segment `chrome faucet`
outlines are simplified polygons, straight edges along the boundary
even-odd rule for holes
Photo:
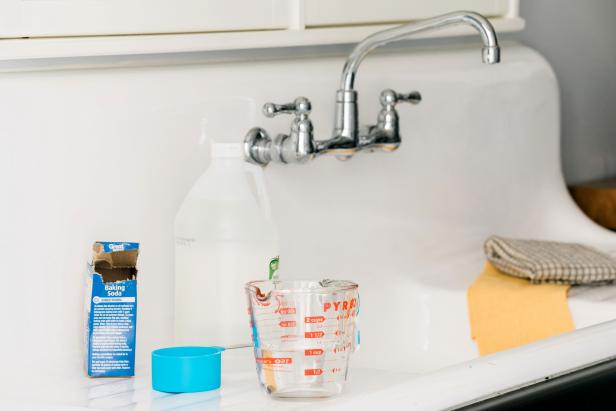
[[[372,34],[356,45],[347,59],[342,72],[340,88],[336,93],[335,123],[332,137],[327,140],[314,140],[313,135],[313,127],[309,115],[311,108],[310,101],[304,97],[297,97],[293,103],[279,105],[267,102],[263,108],[264,116],[271,117],[285,113],[294,115],[289,134],[279,134],[272,139],[264,129],[256,127],[250,130],[243,141],[246,161],[265,166],[270,162],[287,163],[303,163],[321,154],[331,153],[343,158],[347,158],[364,149],[391,151],[397,149],[401,141],[398,114],[395,108],[397,103],[406,102],[417,104],[421,101],[421,94],[416,91],[406,94],[387,89],[380,94],[381,109],[375,125],[359,129],[358,124],[358,96],[354,86],[355,77],[360,64],[368,53],[380,46],[409,37],[418,32],[436,29],[455,24],[466,24],[476,29],[483,40],[482,59],[484,63],[493,64],[500,62],[500,51],[494,30],[490,22],[483,16],[474,12],[460,11],[446,14],[414,23],[405,24]]]

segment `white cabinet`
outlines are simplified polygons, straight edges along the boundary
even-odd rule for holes
[[[400,22],[421,19],[457,10],[471,10],[492,17],[504,16],[509,12],[512,2],[508,0],[380,0],[367,1],[348,0],[304,0],[305,13],[304,22],[307,27],[339,25],[362,24],[371,24],[389,22]]]
[[[456,10],[471,10],[487,15],[498,32],[522,30],[525,22],[518,16],[518,0],[0,0],[0,62],[57,57],[78,57],[136,55],[239,50],[354,43],[377,31],[405,22],[421,19]],[[456,26],[420,34],[414,37],[440,37],[476,34],[470,27]]]
[[[0,0],[0,38],[84,36],[214,32],[257,31],[277,29],[301,29],[313,27],[321,27],[392,23],[421,19],[459,9],[476,11],[490,17],[517,16],[517,0]]]
[[[0,38],[45,37],[138,34],[257,30],[283,28],[287,27],[290,0],[0,0]]]

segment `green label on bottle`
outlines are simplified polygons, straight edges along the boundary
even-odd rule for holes
[[[279,256],[276,256],[271,259],[269,263],[269,280],[277,279],[276,271],[277,272],[279,268]]]

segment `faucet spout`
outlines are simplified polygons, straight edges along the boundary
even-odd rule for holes
[[[408,38],[417,33],[442,28],[449,25],[462,24],[470,25],[478,31],[483,41],[482,58],[484,63],[493,64],[500,62],[500,51],[495,32],[490,22],[484,17],[478,13],[466,11],[457,11],[417,22],[405,24],[375,33],[357,44],[347,59],[343,69],[341,80],[340,89],[345,90],[353,90],[355,77],[359,66],[365,56],[373,50],[386,44]]]

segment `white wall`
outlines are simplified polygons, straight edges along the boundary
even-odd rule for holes
[[[521,16],[526,19],[526,30],[511,36],[541,52],[554,68],[561,88],[562,121],[562,153],[565,176],[568,182],[579,182],[616,175],[616,23],[616,0],[581,1],[577,0],[521,0]]]

